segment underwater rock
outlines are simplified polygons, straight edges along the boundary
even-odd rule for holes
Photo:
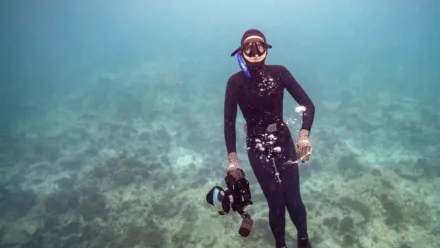
[[[370,172],[373,176],[380,177],[382,176],[382,174],[380,170],[375,168],[374,168],[370,170]]]
[[[164,155],[164,156],[161,157],[161,162],[164,166],[169,167],[171,164],[171,162],[168,157]]]
[[[339,173],[345,177],[349,179],[355,179],[360,177],[364,174],[366,170],[365,170],[364,166],[362,166],[356,158],[355,155],[351,154],[352,155],[346,155],[339,158],[337,165]]]
[[[395,188],[392,182],[384,179],[382,177],[381,181],[381,185],[386,188],[389,189],[393,189]]]
[[[328,217],[323,219],[323,225],[327,228],[328,228],[333,231],[336,230],[339,223],[339,219],[335,216],[331,216],[333,217]]]
[[[126,237],[127,239],[135,241],[140,240],[144,228],[140,226],[132,225],[134,226],[129,226],[126,231]]]
[[[136,225],[130,225],[125,231],[125,237],[123,240],[123,244],[127,247],[132,247],[141,242],[141,238],[143,237],[145,227]]]
[[[352,217],[345,216],[340,223],[339,230],[341,234],[347,233],[351,233],[355,232],[355,230],[354,221]]]
[[[54,214],[58,215],[63,214],[77,207],[79,202],[78,203],[78,198],[75,192],[61,192],[54,195],[49,196],[45,201],[44,203],[46,210],[46,212],[50,214]]]
[[[357,242],[356,241],[353,237],[353,236],[347,234],[343,236],[343,240],[342,243],[343,247],[348,247],[346,248],[351,247],[349,248],[355,247],[355,246]]]
[[[78,214],[82,215],[85,220],[91,220],[95,218],[101,218],[105,219],[106,215],[107,217],[108,212],[106,208],[106,200],[104,195],[97,193],[96,194],[92,194],[84,198],[80,203],[77,210]]]
[[[43,218],[44,228],[45,232],[51,232],[52,230],[52,229],[56,228],[60,225],[59,216],[55,215],[51,215],[47,214],[43,216]]]
[[[133,171],[127,170],[123,170],[118,172],[117,172],[113,175],[113,179],[116,184],[120,186],[124,186],[128,185],[134,181],[135,177],[135,175]]]
[[[185,207],[187,208],[183,211],[182,215],[186,221],[190,222],[194,222],[198,219],[199,215],[199,214],[196,210],[195,212],[196,206],[194,204],[190,203]]]
[[[417,160],[416,165],[415,167],[423,170],[425,176],[429,178],[435,178],[440,176],[440,166],[437,164],[424,158]]]
[[[345,196],[341,198],[339,202],[341,206],[347,207],[361,214],[363,217],[365,221],[369,221],[370,218],[372,213],[368,205],[364,204],[364,203],[346,196]]]
[[[417,175],[413,174],[415,175],[413,175],[408,172],[404,171],[403,172],[401,168],[395,168],[393,171],[400,177],[406,180],[412,181],[414,182],[418,182],[419,179]]]
[[[102,239],[96,238],[98,239],[93,240],[90,246],[87,247],[91,248],[104,248],[106,247],[106,243],[101,240]]]
[[[144,132],[146,131],[142,132],[139,136],[139,140],[145,142],[150,142],[152,139],[152,134],[148,132]]]
[[[196,180],[189,184],[189,187],[192,188],[200,188],[207,184],[209,182],[207,177],[203,177],[199,175],[200,176],[197,176]]]
[[[205,247],[209,248],[210,247],[215,247],[216,241],[217,243],[217,238],[214,236],[205,236],[207,237],[203,237],[201,241],[202,246]]]
[[[104,166],[96,166],[98,167],[94,167],[91,172],[92,175],[97,178],[102,179],[109,175],[110,172],[108,168]]]
[[[115,242],[111,242],[107,244],[106,248],[124,248],[123,245],[120,244]]]
[[[161,201],[161,202],[153,204],[152,207],[153,213],[154,215],[166,218],[170,218],[175,216],[179,213],[180,209],[181,208],[177,207],[175,203],[170,200],[165,199]]]
[[[146,165],[145,169],[149,171],[155,171],[161,169],[165,168],[164,167],[161,163],[155,162],[148,162]]]
[[[393,226],[396,230],[404,226],[400,225],[403,223],[404,217],[402,210],[403,209],[399,206],[397,201],[391,199],[385,194],[381,194],[378,198],[381,203],[382,206],[385,211],[385,224],[390,225],[388,226]]]
[[[42,231],[38,231],[32,238],[29,242],[20,247],[21,248],[40,248],[45,247],[44,244],[44,240],[43,233]]]
[[[398,248],[412,248],[410,245],[403,243],[399,244],[398,243]]]
[[[46,138],[48,139],[38,140],[38,142],[34,141],[29,145],[30,147],[29,146],[28,158],[30,155],[30,159],[34,160],[46,160],[50,162],[54,162],[59,159],[60,155],[59,141],[55,138]]]
[[[25,215],[36,203],[36,196],[34,192],[28,190],[26,191],[10,191],[4,187],[0,186],[0,217],[6,218],[6,216],[12,220]]]
[[[208,143],[207,136],[203,131],[203,129],[195,129],[191,131],[190,132],[186,140],[190,145],[194,145],[195,148],[205,148],[204,146],[200,146],[200,144],[204,144]]]
[[[112,158],[108,158],[105,162],[105,165],[111,168],[116,168],[120,165],[121,161],[122,160],[118,157],[110,157]]]
[[[131,158],[124,160],[123,163],[126,167],[131,168],[144,168],[145,166],[146,165],[142,162],[134,158]]]
[[[160,129],[156,130],[155,134],[154,132],[154,138],[152,139],[159,141],[159,140],[161,141],[163,146],[169,147],[170,142],[171,144],[172,138],[167,130],[165,126],[162,125]]]
[[[440,226],[439,226],[435,227],[435,228],[431,230],[431,234],[432,234],[436,236],[440,237]],[[0,233],[1,233],[1,225],[0,227]],[[0,234],[0,238],[1,238],[1,234]]]
[[[73,178],[68,177],[64,177],[57,180],[56,183],[60,189],[65,190],[69,189],[73,189],[75,184],[75,179]]]
[[[43,227],[42,222],[40,218],[36,217],[22,217],[15,222],[9,227],[7,229],[2,240],[2,245],[8,246],[19,245],[25,244],[31,241],[32,237]]]
[[[76,235],[80,233],[81,231],[81,223],[77,221],[73,221],[59,228],[58,235],[61,236],[65,236]]]
[[[81,168],[83,166],[84,162],[82,157],[77,157],[79,158],[71,158],[62,160],[59,162],[59,166],[64,168],[66,169],[73,170],[77,170]]]
[[[192,233],[194,229],[194,225],[191,223],[184,223],[181,229],[172,235],[172,241],[175,245],[179,244],[181,245],[191,243]],[[157,231],[153,231],[148,234],[150,235],[145,235],[145,238],[148,239],[153,240],[149,242],[151,242],[155,240],[154,238],[156,233],[160,233]]]
[[[100,236],[100,228],[92,224],[91,224],[83,227],[81,233],[82,233],[81,237],[83,241],[88,242],[90,242]]]
[[[80,189],[79,190],[80,194],[83,195],[87,195],[96,194],[100,192],[101,192],[101,190],[99,186],[95,184],[96,185],[85,185]]]
[[[163,237],[161,232],[157,230],[153,230],[155,231],[150,231],[146,232],[143,236],[143,242],[146,247],[153,247],[160,246],[163,242]]]
[[[0,223],[0,242],[3,238],[4,234],[6,230],[7,229],[3,226],[4,225]]]
[[[103,241],[108,243],[116,241],[118,238],[118,232],[114,230],[109,227],[106,227],[101,233],[101,238]]]
[[[58,241],[63,243],[58,245],[60,246],[55,246],[54,244],[53,248],[59,248],[57,247],[68,248],[77,248],[81,247],[82,241],[80,237],[76,236],[70,236],[70,237],[64,240],[60,240]]]
[[[66,140],[73,141],[84,141],[91,137],[90,136],[90,135],[86,128],[82,127],[78,126],[80,127],[73,127],[68,129],[64,131],[63,136]]]
[[[138,170],[137,173],[139,175],[144,179],[147,179],[151,177],[152,176],[152,172],[147,170]]]

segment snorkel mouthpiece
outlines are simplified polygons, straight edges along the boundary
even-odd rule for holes
[[[238,51],[237,55],[237,59],[240,67],[242,71],[248,79],[249,78],[251,77],[249,71],[243,58],[240,51],[239,53]]]

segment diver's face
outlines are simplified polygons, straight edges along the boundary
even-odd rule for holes
[[[267,55],[267,49],[264,42],[263,38],[262,38],[258,36],[251,36],[246,39],[243,46],[242,53],[243,56],[246,61],[250,63],[257,63],[261,62],[265,60]]]
[[[264,61],[267,55],[267,52],[265,51],[261,56],[255,55],[253,57],[245,56],[247,55],[243,54],[244,59],[250,63],[258,63],[263,61],[263,59]]]

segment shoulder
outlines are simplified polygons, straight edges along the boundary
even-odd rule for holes
[[[242,78],[241,72],[237,72],[230,76],[227,82],[227,86],[230,87],[236,87],[241,84]]]
[[[283,80],[287,78],[289,78],[293,75],[290,72],[285,66],[281,65],[268,65],[268,70],[270,74],[279,78]]]
[[[239,81],[239,79],[240,79],[242,75],[241,76],[242,72],[240,71],[238,72],[237,72],[231,75],[229,78],[228,82],[231,81]]]
[[[274,72],[283,72],[288,71],[286,67],[283,65],[267,65],[267,66],[269,69],[269,71]]]
[[[289,72],[287,68],[285,66],[281,65],[267,65],[268,69],[271,73],[284,73]]]

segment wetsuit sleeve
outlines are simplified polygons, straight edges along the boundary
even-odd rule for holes
[[[282,75],[282,80],[286,89],[299,105],[304,106],[306,109],[304,113],[303,112],[302,128],[310,131],[312,127],[314,118],[315,109],[314,105],[309,97],[302,87],[292,75],[287,68],[284,68],[284,71]]]
[[[236,152],[236,130],[235,128],[238,102],[237,98],[236,85],[232,77],[228,80],[226,89],[224,107],[224,134],[227,152],[228,154],[232,152]]]

